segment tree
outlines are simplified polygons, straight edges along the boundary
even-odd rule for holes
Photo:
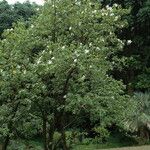
[[[1,129],[4,140],[4,145],[8,145],[7,140],[16,136],[15,129],[20,133],[21,122],[25,122],[30,115],[42,120],[44,150],[56,149],[53,140],[54,132],[57,131],[61,133],[61,137],[60,141],[64,150],[68,149],[65,132],[67,130],[68,126],[71,127],[71,121],[68,117],[78,117],[81,111],[89,115],[91,121],[99,121],[101,125],[106,126],[115,123],[119,123],[124,118],[125,112],[124,110],[127,106],[128,102],[128,98],[123,91],[125,88],[121,82],[114,79],[108,74],[112,68],[111,64],[108,59],[113,53],[122,50],[123,42],[116,36],[115,31],[119,28],[126,26],[126,20],[122,20],[121,16],[127,13],[128,11],[119,7],[118,5],[101,9],[100,3],[88,0],[83,1],[72,1],[66,0],[62,2],[57,0],[46,3],[42,10],[42,13],[35,19],[31,23],[28,29],[24,23],[20,23],[14,27],[14,30],[7,30],[4,34],[5,39],[1,40],[1,55],[2,59],[1,72],[1,91],[2,93],[0,98],[1,102]],[[8,118],[7,122],[3,121]],[[10,102],[7,101],[11,98]],[[10,95],[11,92],[13,96]],[[18,113],[20,117],[18,118]]]
[[[12,28],[12,24],[17,22],[18,21],[22,19],[26,21],[27,21],[32,17],[37,14],[38,9],[39,11],[40,6],[39,6],[34,3],[31,4],[29,1],[22,3],[20,3],[18,2],[13,5],[9,5],[7,1],[6,0],[2,0],[1,2],[0,0],[0,21],[1,19],[0,28],[0,35],[2,35],[3,31],[6,29],[8,29]]]
[[[1,68],[0,79],[1,79],[0,84],[1,88],[0,93],[1,91],[0,98],[0,108],[1,114],[0,119],[1,127],[0,131],[3,141],[3,150],[7,149],[8,144],[11,138],[12,138],[17,135],[18,136],[20,135],[20,131],[19,133],[18,130],[22,124],[32,120],[30,114],[30,108],[31,104],[30,95],[33,93],[30,93],[30,84],[33,80],[32,74],[30,72],[29,60],[28,58],[24,53],[24,47],[28,45],[23,42],[26,37],[25,36],[26,28],[24,24],[21,23],[17,25],[17,27],[13,30],[6,30],[4,36],[8,37],[5,39],[1,40],[0,47]]]
[[[127,129],[133,132],[138,132],[139,137],[142,139],[146,140],[147,143],[149,140],[150,121],[150,94],[148,92],[144,93],[138,92],[139,93],[135,93],[133,98],[135,102],[135,106],[134,108],[131,116],[126,123],[126,125]]]
[[[38,10],[39,10],[40,6],[39,6],[35,3],[30,3],[29,1],[25,1],[27,2],[21,3],[18,2],[13,5],[14,13],[16,14],[17,18],[16,22],[18,19],[22,19],[23,18],[26,22],[28,20],[35,15],[36,15]]]
[[[2,34],[3,30],[8,28],[12,25],[12,21],[13,23],[15,19],[15,15],[12,9],[11,8],[11,7],[8,3],[7,1],[3,0],[4,1],[0,1],[0,21],[1,19],[0,28],[0,34]]]
[[[123,40],[123,39],[127,40],[129,39],[131,40],[125,43],[124,49],[121,53],[117,53],[112,61],[114,64],[114,70],[113,74],[116,79],[121,78],[122,78],[125,84],[126,86],[127,84],[128,93],[133,94],[135,90],[145,91],[149,90],[150,83],[149,82],[150,66],[149,61],[150,63],[150,52],[149,37],[150,33],[149,28],[150,24],[149,19],[150,21],[150,4],[149,0],[132,0],[134,1],[128,0],[123,1],[119,0],[103,0],[102,2],[104,6],[108,5],[112,5],[115,3],[122,5],[122,7],[127,8],[131,7],[131,11],[130,14],[126,16],[127,19],[129,24],[128,27],[126,27],[121,31],[118,32],[119,37]]]

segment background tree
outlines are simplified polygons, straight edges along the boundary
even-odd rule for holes
[[[15,19],[15,15],[12,9],[11,8],[11,7],[8,3],[7,1],[3,0],[4,1],[0,1],[0,21],[1,19],[0,28],[0,34],[2,34],[3,30],[11,27],[11,26]]]
[[[131,116],[126,123],[126,125],[125,123],[127,129],[133,132],[137,132],[139,137],[140,137],[140,142],[144,141],[142,142],[149,142],[149,137],[150,121],[150,113],[149,109],[150,105],[150,94],[146,92],[147,93],[143,93],[139,92],[140,93],[135,93],[133,98],[135,102],[135,107],[133,108],[137,109],[133,111],[131,115]]]
[[[1,2],[0,0],[0,21],[1,19],[0,26],[0,35],[2,34],[5,29],[10,29],[12,26],[12,24],[20,20],[21,19],[25,20],[26,21],[34,15],[36,15],[37,12],[40,6],[38,6],[38,5],[34,3],[30,3],[29,1],[23,2],[25,3],[20,3],[18,2],[13,5],[9,5],[7,1],[6,0],[2,0]]]
[[[149,40],[150,30],[149,32],[150,24],[150,8],[150,4],[149,0],[132,0],[134,1],[127,0],[123,1],[117,0],[110,0],[112,1],[107,0],[103,0],[102,2],[104,6],[109,5],[111,6],[115,3],[122,5],[125,8],[131,8],[131,13],[125,17],[128,19],[129,26],[121,31],[118,32],[119,37],[126,40],[130,39],[130,41],[126,42],[123,52],[117,54],[119,57],[119,61],[116,55],[111,62],[113,62],[115,67],[114,72],[114,76],[118,79],[122,78],[124,82],[127,86],[128,87],[128,91],[131,95],[135,90],[145,91],[149,90],[150,73],[149,71],[150,66],[149,61],[150,63],[150,49]],[[122,61],[120,61],[121,56],[122,57]]]

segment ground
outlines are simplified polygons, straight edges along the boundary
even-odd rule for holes
[[[131,147],[119,148],[105,149],[102,150],[150,150],[150,146],[140,146],[138,147]]]
[[[116,148],[118,147],[114,148],[108,148],[102,147],[104,148],[98,148],[90,146],[84,147],[78,147],[75,149],[73,150],[150,150],[150,145],[146,145],[148,146],[138,146],[126,147]]]

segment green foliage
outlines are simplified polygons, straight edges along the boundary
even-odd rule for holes
[[[129,125],[128,128],[132,131],[138,130],[140,126],[144,126],[143,125],[148,127],[149,129],[150,113],[150,109],[149,111],[150,103],[150,94],[148,93],[135,93],[134,97],[133,98],[135,102],[136,108],[135,106],[136,110],[137,111],[133,110],[133,118],[131,118],[131,122],[127,125]]]
[[[103,127],[95,127],[94,130],[96,133],[97,134],[95,138],[97,144],[98,143],[103,143],[104,139],[106,142],[107,140],[110,135],[109,131],[105,128]]]
[[[128,21],[129,26],[125,28],[121,31],[117,31],[120,38],[126,40],[132,40],[128,43],[127,41],[124,47],[123,53],[119,53],[115,55],[115,59],[113,60],[112,58],[112,62],[114,65],[114,70],[113,75],[117,78],[122,78],[125,84],[127,85],[128,91],[132,95],[135,89],[136,90],[146,91],[150,89],[149,79],[150,73],[149,74],[150,62],[150,48],[149,44],[150,36],[149,38],[150,32],[149,28],[150,24],[150,21],[149,23],[150,17],[150,1],[148,0],[141,0],[135,1],[127,0],[123,1],[117,0],[113,0],[109,1],[106,0],[101,2],[106,6],[107,5],[111,5],[115,3],[122,5],[125,8],[129,8],[129,6],[131,10],[130,14],[125,17]],[[120,59],[121,57],[121,61],[120,63]],[[119,60],[116,59],[119,58]]]
[[[138,131],[136,132],[138,132],[138,136],[140,137],[139,141],[140,143],[144,142],[148,142],[149,141],[149,137],[150,123],[149,125],[150,119],[150,94],[148,93],[135,93],[134,97],[133,98],[135,102],[135,108],[134,106],[133,111],[130,118],[129,118],[125,124],[125,127],[132,132]],[[137,139],[138,141],[138,138]]]
[[[77,143],[74,147],[74,150],[79,150],[84,149],[82,150],[86,149],[84,150],[102,149],[106,149],[113,148],[113,149],[118,148],[130,146],[134,146],[138,144],[137,143],[134,139],[133,137],[128,136],[123,133],[120,133],[118,130],[115,134],[114,132],[112,133],[111,133],[107,140],[108,141],[106,141],[102,143],[95,143],[95,140],[92,138],[85,138],[82,143],[78,144]]]
[[[11,29],[13,24],[22,19],[26,21],[34,15],[36,15],[39,8],[39,6],[34,3],[32,3],[32,4],[28,1],[24,3],[20,3],[18,2],[13,5],[9,5],[7,1],[6,0],[2,0],[1,2],[0,0],[0,21],[1,19],[0,26],[0,35],[2,35],[3,31],[6,29]]]
[[[44,146],[46,150],[54,144],[53,136],[56,130],[61,133],[61,141],[63,149],[66,150],[67,145],[66,141],[65,130],[72,125],[69,120],[70,116],[74,116],[78,117],[83,112],[88,115],[91,122],[98,122],[105,127],[114,123],[119,124],[126,115],[127,111],[123,111],[129,104],[129,97],[124,94],[125,87],[122,82],[114,79],[108,74],[113,68],[108,58],[113,54],[122,50],[123,42],[119,39],[115,33],[117,30],[122,28],[128,23],[121,18],[129,11],[118,6],[108,7],[102,9],[100,4],[91,0],[79,1],[72,1],[66,0],[62,2],[57,0],[46,3],[38,17],[32,20],[29,27],[26,27],[26,23],[17,23],[12,30],[6,30],[4,33],[4,39],[0,41],[0,57],[1,61],[0,82],[0,115],[0,129],[3,141],[8,138],[23,137],[31,137],[36,134],[42,127]],[[101,134],[106,134],[105,128]]]

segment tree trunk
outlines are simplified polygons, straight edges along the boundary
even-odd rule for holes
[[[19,101],[16,106],[14,108],[12,112],[13,113],[14,113],[11,118],[8,124],[9,133],[8,133],[2,146],[2,150],[7,150],[8,145],[10,140],[10,133],[12,133],[13,127],[13,121],[12,121],[14,117],[15,119],[16,113],[17,111],[20,103]]]
[[[65,132],[62,128],[61,133],[62,142],[63,150],[69,150],[69,149],[66,142],[66,137]]]
[[[129,95],[133,95],[134,91],[133,86],[131,85],[134,79],[134,70],[132,69],[133,70],[130,69],[128,73],[129,76],[128,79],[127,91]]]
[[[43,138],[44,150],[48,150],[47,141],[47,121],[44,115],[43,117]]]
[[[140,127],[140,131],[139,129],[140,133],[140,138],[144,140],[144,142],[149,142],[149,132],[147,128],[145,127]]]
[[[61,119],[61,138],[62,142],[63,150],[69,150],[68,146],[67,145],[65,132],[64,127],[64,114]]]
[[[9,144],[10,136],[8,134],[2,146],[2,150],[7,150],[8,144]]]
[[[147,129],[145,133],[146,141],[149,142],[149,131]]]
[[[53,146],[54,146],[53,140],[55,129],[55,124],[54,119],[53,121],[50,125],[49,131],[48,135],[49,133],[49,140],[48,138],[49,142],[48,140],[48,146],[49,150],[53,150]]]

